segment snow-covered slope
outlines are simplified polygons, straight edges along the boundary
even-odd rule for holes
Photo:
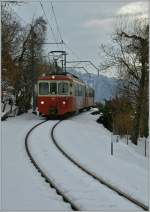
[[[83,74],[80,72],[73,69],[66,70],[80,77],[80,79],[81,79],[89,85],[93,87],[95,90],[95,102],[103,101],[103,100],[107,99],[107,100],[111,98],[111,97],[115,95],[118,83],[120,81],[114,78],[110,78],[106,76],[100,74],[99,76],[98,76],[94,74],[86,74],[88,73]]]
[[[149,182],[148,169],[148,157],[144,157],[144,143],[139,146],[134,145],[134,147],[122,142],[119,138],[119,142],[113,142],[113,155],[111,155],[111,133],[105,128],[101,125],[96,123],[96,119],[97,119],[99,115],[92,116],[90,110],[89,112],[85,112],[68,120],[64,121],[58,125],[54,132],[54,136],[57,142],[64,150],[70,157],[77,161],[83,166],[108,182],[141,202],[146,205],[148,205],[148,186]],[[141,153],[136,152],[138,148],[141,148]]]

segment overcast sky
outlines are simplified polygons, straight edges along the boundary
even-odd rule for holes
[[[148,1],[128,0],[93,0],[89,1],[85,0],[53,0],[52,2],[59,26],[62,35],[62,39],[65,41],[75,54],[74,54],[68,49],[66,49],[67,53],[68,53],[67,60],[76,60],[80,58],[82,60],[91,60],[97,67],[100,62],[100,50],[99,48],[100,44],[110,42],[110,37],[113,30],[114,18],[119,15],[135,15],[142,16],[148,14]],[[26,23],[30,23],[34,15],[34,18],[41,16],[45,17],[44,15],[39,1],[28,1],[20,6],[14,6],[17,13]],[[59,37],[53,15],[50,1],[45,1],[41,1],[50,24],[55,34],[57,41],[60,41],[60,37]],[[48,29],[47,34],[47,41],[54,42],[54,39],[51,32],[49,24],[47,25]],[[53,45],[46,45],[46,52],[53,50],[59,50],[57,46]],[[91,72],[95,71],[91,66]],[[75,57],[76,54],[79,58]]]

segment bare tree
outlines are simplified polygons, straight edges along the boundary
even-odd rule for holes
[[[8,9],[7,10],[5,6],[2,6],[1,9],[1,15],[2,31],[1,29],[2,35],[1,33],[2,41],[2,79],[5,80],[11,81],[12,83],[15,81],[16,69],[16,64],[14,63],[14,59],[19,51],[22,40],[21,42],[22,35],[21,37],[22,32],[22,28],[19,22]]]
[[[46,23],[44,19],[40,17],[35,20],[33,20],[31,24],[23,27],[17,19],[15,14],[7,7],[5,5],[1,7],[2,15],[2,80],[9,81],[15,90],[16,102],[19,107],[20,113],[27,111],[30,107],[30,105],[34,83],[36,79],[36,77],[33,72],[33,67],[38,63],[43,52],[42,49],[43,42],[45,38],[46,28]]]
[[[18,80],[16,80],[16,88],[17,104],[19,105],[22,112],[27,111],[30,107],[31,98],[33,94],[32,92],[34,88],[33,89],[36,79],[36,72],[34,69],[37,63],[40,59],[42,52],[42,47],[44,39],[46,28],[46,23],[42,17],[40,17],[34,21],[33,22],[30,27],[28,27],[27,31],[26,31],[22,45],[21,51],[19,57],[16,59],[18,63],[19,72],[18,76]]]
[[[110,47],[102,45],[101,47],[105,53],[106,57],[104,64],[101,64],[101,69],[105,69],[109,68],[113,66],[117,67],[117,68],[122,79],[122,87],[121,91],[124,95],[128,96],[133,105],[134,113],[134,118],[132,134],[132,142],[137,145],[137,141],[140,131],[140,127],[142,122],[142,113],[147,113],[143,117],[148,117],[148,48],[149,42],[148,44],[149,30],[148,22],[145,20],[133,20],[132,24],[125,22],[126,23],[120,22],[120,25],[116,28],[114,36],[112,38],[113,43]],[[148,125],[148,120],[146,120],[145,127],[146,129]],[[147,109],[143,111],[145,104]]]

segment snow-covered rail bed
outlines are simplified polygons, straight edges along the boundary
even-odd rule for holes
[[[77,207],[77,209],[84,210],[92,210],[115,209],[131,209],[136,210],[141,208],[129,201],[108,188],[84,172],[78,167],[66,158],[57,148],[53,142],[50,135],[50,131],[57,122],[58,121],[50,121],[41,125],[37,128],[30,134],[29,141],[29,146],[32,156],[40,168],[45,174],[53,183],[57,187],[58,187],[61,192],[66,195],[68,199],[74,203]]]
[[[40,167],[37,162],[36,162],[32,156],[29,146],[29,137],[33,130],[38,127],[42,124],[46,122],[47,121],[43,121],[37,124],[29,130],[25,138],[25,145],[26,151],[31,161],[37,170],[45,180],[48,184],[49,182],[50,187],[55,188],[57,193],[62,196],[62,200],[63,198],[64,202],[66,202],[70,204],[72,209],[75,210],[79,210],[78,206],[77,206],[69,199],[65,193],[66,192],[62,192],[59,188],[50,178]]]
[[[40,211],[54,211],[58,211],[62,210],[66,211],[70,211],[71,209],[70,205],[64,202],[61,196],[57,194],[55,189],[50,188],[49,184],[45,182],[44,177],[43,179],[38,171],[35,168],[28,158],[25,148],[24,143],[25,136],[29,129],[38,123],[42,121],[42,119],[36,116],[31,113],[27,113],[16,117],[9,118],[5,121],[1,123],[2,127],[1,133],[2,131],[1,151],[2,157],[0,157],[1,161],[0,178],[1,178],[0,182],[1,193],[0,204],[0,208],[4,211]]]
[[[111,147],[111,134],[103,126],[96,123],[96,116],[93,116],[88,112],[72,118],[61,123],[60,123],[54,132],[54,136],[56,139],[58,145],[71,159],[77,163],[82,167],[89,173],[94,174],[96,178],[102,181],[107,183],[118,190],[126,194],[134,200],[136,200],[143,205],[145,209],[148,209],[148,159],[141,155],[137,154],[135,150],[121,142],[114,144],[114,155],[112,156],[110,151]]]

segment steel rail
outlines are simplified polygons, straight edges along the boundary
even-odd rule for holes
[[[141,208],[146,211],[149,211],[149,207],[146,205],[142,203],[130,195],[124,192],[115,186],[109,183],[104,179],[103,178],[98,176],[94,173],[81,165],[81,164],[76,161],[67,153],[66,153],[64,149],[59,145],[54,136],[54,131],[57,125],[61,122],[62,122],[62,120],[58,122],[53,126],[53,127],[51,131],[51,136],[53,141],[55,145],[63,155],[79,168],[90,176],[97,180],[100,183],[106,186],[110,189],[117,193],[121,196],[133,203]]]
[[[55,189],[57,193],[57,194],[61,195],[64,201],[70,204],[71,208],[76,211],[79,211],[80,209],[79,207],[72,202],[72,200],[70,200],[70,198],[65,195],[58,187],[49,177],[46,173],[44,173],[35,160],[32,155],[29,148],[28,143],[29,140],[28,139],[31,133],[35,128],[44,123],[48,121],[49,120],[44,120],[46,121],[43,121],[37,124],[29,130],[27,134],[26,133],[25,142],[25,148],[28,156],[35,167],[38,171],[39,172],[40,172],[42,177],[44,177],[46,182],[49,183],[52,188],[56,188]]]

